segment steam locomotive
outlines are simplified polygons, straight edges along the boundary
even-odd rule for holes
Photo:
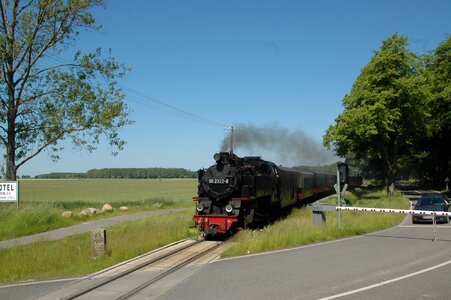
[[[205,235],[210,236],[229,233],[240,227],[244,228],[265,222],[279,215],[284,209],[299,204],[307,204],[315,201],[319,198],[333,193],[336,180],[336,174],[317,173],[306,170],[297,170],[280,166],[255,156],[239,157],[233,153],[221,152],[214,155],[215,164],[206,169],[198,170],[198,196],[192,199],[197,202],[194,219],[199,228]],[[343,182],[349,182],[349,178],[346,164],[342,176]],[[353,185],[361,185],[361,179],[353,178]]]

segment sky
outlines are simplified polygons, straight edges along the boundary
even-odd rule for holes
[[[66,53],[62,53],[62,59],[70,59],[70,53],[76,50],[89,51],[100,47],[106,50],[111,48],[114,58],[133,69],[120,84],[131,112],[129,116],[135,123],[120,130],[121,137],[127,141],[125,149],[116,156],[109,155],[113,149],[104,140],[93,153],[74,149],[69,143],[61,143],[65,148],[58,162],[52,162],[49,153],[44,152],[21,167],[18,172],[19,176],[58,172],[85,172],[90,169],[121,167],[153,167],[197,169],[209,167],[213,162],[213,155],[228,144],[230,132],[223,128],[230,126],[237,128],[234,154],[258,156],[287,166],[327,164],[339,159],[322,147],[322,137],[343,109],[341,102],[344,96],[351,91],[352,84],[383,41],[395,33],[409,37],[409,49],[421,55],[433,49],[451,33],[451,1],[360,1],[196,0],[188,1],[158,0],[111,0],[106,8],[96,8],[91,12],[102,27],[99,31],[81,31],[77,40]],[[263,137],[264,141],[240,144],[240,136]]]

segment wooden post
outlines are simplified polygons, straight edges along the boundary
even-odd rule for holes
[[[91,234],[92,246],[92,255],[94,259],[100,256],[102,256],[106,253],[107,247],[106,230],[102,228],[98,228],[98,229],[93,230]]]

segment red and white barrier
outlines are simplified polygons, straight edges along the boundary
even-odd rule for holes
[[[443,216],[451,216],[451,212],[437,211],[432,211],[410,210],[397,209],[379,208],[372,208],[356,207],[336,206],[335,209],[337,211],[353,211],[374,212],[392,213],[407,214],[418,214],[422,215]]]

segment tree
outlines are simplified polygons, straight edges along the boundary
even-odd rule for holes
[[[70,140],[78,147],[92,151],[104,136],[115,151],[122,149],[125,142],[118,136],[118,128],[131,123],[127,118],[128,109],[123,100],[124,96],[118,88],[116,80],[124,76],[128,69],[114,59],[110,53],[105,57],[100,49],[84,54],[76,52],[72,62],[66,62],[57,56],[64,52],[75,41],[80,29],[99,29],[90,11],[95,6],[105,6],[103,0],[0,0],[0,106],[0,142],[5,147],[6,159],[6,179],[15,180],[18,168],[43,151],[49,151],[53,159],[58,160],[58,151],[63,149],[58,143],[64,140]]]
[[[407,155],[413,151],[414,141],[426,131],[424,123],[425,114],[424,103],[424,78],[421,74],[421,67],[420,62],[414,54],[407,49],[407,37],[395,34],[384,41],[380,49],[376,51],[370,61],[363,69],[354,83],[350,94],[345,96],[343,100],[344,111],[335,121],[335,125],[330,126],[323,138],[324,145],[329,148],[334,147],[337,155],[344,157],[353,156],[357,159],[364,159],[373,163],[378,161],[384,172],[387,191],[393,191],[395,179],[398,167],[397,163],[400,156]]]
[[[444,178],[451,176],[451,78],[451,36],[448,36],[436,49],[426,56],[426,73],[430,94],[427,101],[427,105],[431,116],[427,121],[430,132],[419,150],[420,153],[424,152],[422,169],[428,171],[425,175],[436,182],[443,182]]]

